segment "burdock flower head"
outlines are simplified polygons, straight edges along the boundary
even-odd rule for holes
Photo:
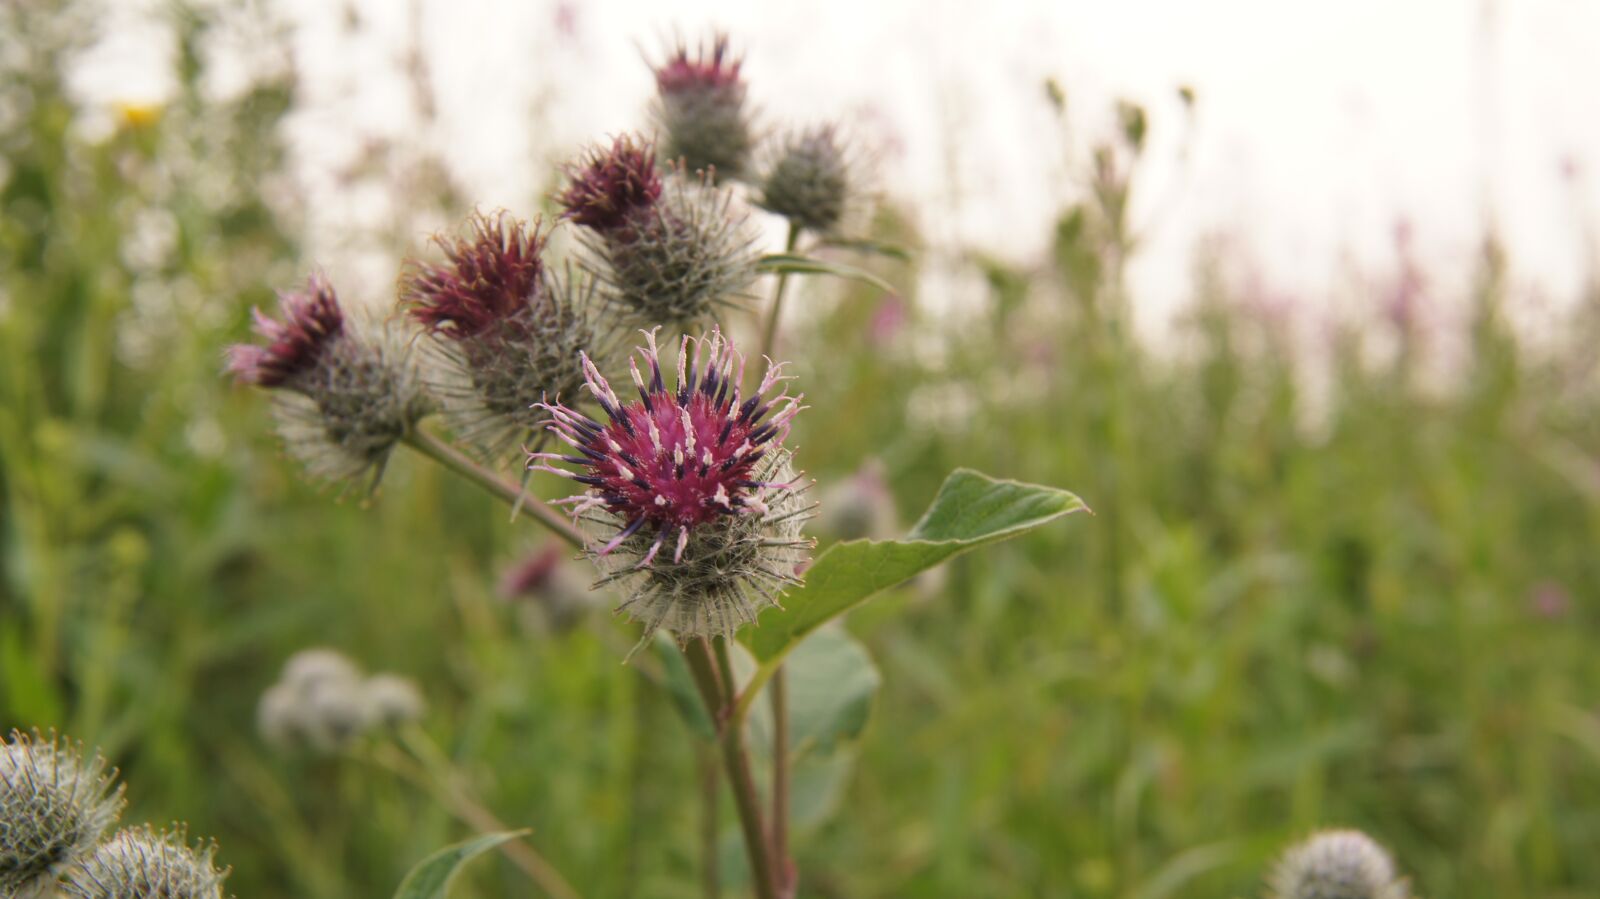
[[[81,746],[51,737],[13,732],[9,741],[0,745],[0,896],[33,896],[46,889],[63,871],[86,858],[121,812],[122,787],[113,787],[104,761],[98,756],[86,759]]]
[[[825,124],[793,132],[780,140],[761,174],[759,205],[790,220],[795,226],[819,233],[831,232],[840,224],[851,202],[854,186],[853,166],[849,152],[836,125]]]
[[[391,449],[429,409],[407,335],[397,321],[376,322],[346,313],[327,279],[313,274],[302,291],[280,293],[281,322],[254,310],[255,330],[265,341],[264,345],[237,344],[228,350],[226,367],[238,382],[276,390],[279,425],[287,447],[314,475],[331,479],[354,478],[372,470],[375,484]]]
[[[665,134],[667,159],[683,162],[689,171],[714,171],[725,176],[738,177],[747,164],[753,142],[750,117],[746,108],[746,87],[741,75],[742,60],[731,51],[727,36],[719,34],[693,50],[680,40],[667,58],[654,70],[658,94],[654,113]]]
[[[743,207],[736,204],[732,192],[679,171],[662,178],[655,167],[653,146],[626,135],[607,145],[594,146],[568,171],[569,185],[557,198],[565,217],[583,227],[583,240],[594,275],[605,283],[609,300],[621,306],[625,314],[646,325],[663,324],[682,328],[713,319],[719,310],[743,297],[757,276],[756,238]]]
[[[78,899],[220,899],[227,870],[217,870],[214,862],[215,844],[190,847],[182,828],[160,833],[146,825],[122,830],[70,873],[64,895]]]
[[[1287,852],[1274,871],[1271,879],[1272,899],[1406,899],[1408,892],[1405,881],[1397,876],[1393,862],[1385,850],[1365,834],[1354,830],[1334,830],[1316,834]]]
[[[494,456],[536,430],[543,418],[533,406],[546,395],[575,392],[584,376],[576,360],[580,350],[603,359],[606,355],[596,323],[592,280],[549,273],[541,259],[546,239],[537,222],[530,226],[504,213],[493,216],[473,215],[461,236],[437,239],[447,260],[440,264],[415,264],[403,288],[412,316],[430,331],[440,366],[435,386],[456,431]]]
[[[676,386],[669,388],[662,371],[654,332],[645,332],[646,346],[636,351],[646,365],[629,360],[638,399],[625,403],[586,358],[587,387],[609,420],[604,424],[560,404],[549,405],[553,431],[574,450],[573,454],[531,453],[532,467],[567,477],[589,488],[583,494],[563,500],[594,537],[587,553],[603,571],[598,585],[622,581],[628,592],[620,608],[645,625],[645,639],[664,626],[680,638],[730,634],[776,603],[783,589],[800,581],[796,574],[812,543],[801,535],[801,524],[814,513],[783,444],[802,397],[772,392],[787,379],[771,361],[755,392],[742,394],[745,358],[715,329],[706,338],[683,338],[678,352]],[[576,471],[551,466],[554,461],[572,464]]]

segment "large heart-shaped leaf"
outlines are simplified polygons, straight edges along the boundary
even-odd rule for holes
[[[394,899],[445,899],[451,884],[463,863],[506,842],[526,835],[528,831],[519,831],[484,834],[447,847],[432,854],[410,870],[394,895]]]
[[[805,584],[786,595],[783,608],[765,613],[757,626],[748,632],[747,645],[761,663],[741,703],[745,710],[788,653],[813,631],[879,593],[961,553],[986,544],[1013,537],[1087,507],[1076,495],[1060,489],[992,478],[970,469],[958,469],[947,478],[927,511],[904,540],[884,541],[858,540],[835,544],[819,555],[805,575]]]

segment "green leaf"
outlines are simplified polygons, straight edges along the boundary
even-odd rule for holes
[[[821,240],[819,246],[842,249],[886,257],[900,261],[910,261],[911,253],[907,248],[897,244],[866,238],[829,237]]]
[[[872,700],[881,683],[881,677],[865,647],[840,628],[828,628],[817,632],[801,642],[790,655],[786,666],[790,748],[797,753],[811,751],[830,752],[843,740],[858,736],[866,724]]]
[[[673,638],[669,634],[657,631],[652,647],[663,667],[664,677],[663,685],[671,696],[674,706],[692,732],[706,740],[716,739],[715,727],[704,707],[704,703],[687,663]]]
[[[452,881],[464,863],[502,844],[528,834],[527,830],[484,834],[442,849],[420,862],[407,874],[394,895],[394,899],[445,899]]]
[[[863,269],[846,264],[795,254],[770,254],[762,257],[758,264],[760,271],[778,274],[826,274],[868,284],[886,292],[894,292],[895,288],[885,280]]]
[[[875,595],[961,553],[983,545],[1016,536],[1074,512],[1088,510],[1075,494],[1054,488],[992,478],[970,469],[958,469],[947,478],[928,510],[903,541],[858,540],[835,544],[820,554],[806,574],[806,584],[786,595],[784,608],[768,612],[749,633],[748,646],[761,663],[741,702],[741,711],[747,711],[754,698],[782,661],[807,635]]]

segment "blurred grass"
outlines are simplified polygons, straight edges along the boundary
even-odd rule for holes
[[[1600,704],[1595,367],[1597,297],[1581,298],[1556,345],[1530,353],[1506,323],[1508,261],[1488,239],[1471,296],[1470,360],[1445,391],[1424,386],[1426,336],[1371,323],[1331,336],[1331,389],[1308,395],[1297,345],[1215,277],[1197,276],[1195,309],[1172,346],[1132,341],[1122,265],[1138,248],[1123,213],[1140,149],[1127,133],[1097,149],[1081,204],[1063,212],[1051,262],[1027,272],[976,259],[990,289],[955,324],[919,316],[915,295],[801,293],[819,311],[786,339],[812,407],[796,428],[802,460],[825,485],[877,456],[908,519],[956,465],[1078,490],[1099,514],[951,564],[942,581],[917,585],[860,610],[850,624],[877,656],[885,680],[839,814],[798,846],[808,896],[1255,896],[1261,872],[1283,843],[1321,825],[1361,826],[1392,847],[1425,896],[1557,899],[1591,895],[1600,884]],[[214,13],[177,13],[179,96],[160,110],[123,109],[107,135],[86,133],[61,77],[93,26],[83,3],[0,9],[3,175],[0,192],[0,726],[58,727],[106,749],[130,784],[128,821],[181,819],[221,840],[240,897],[386,895],[410,863],[463,834],[442,809],[387,772],[357,761],[281,756],[254,735],[254,701],[290,653],[309,645],[335,645],[367,666],[417,677],[434,706],[426,725],[501,818],[519,828],[589,896],[697,896],[697,773],[690,739],[658,687],[618,662],[632,630],[597,618],[565,636],[532,627],[492,594],[496,574],[538,538],[448,475],[400,457],[371,505],[304,484],[275,448],[261,398],[230,389],[218,375],[220,347],[244,336],[247,311],[303,269],[277,125],[293,103],[292,70],[222,102],[201,91]],[[476,869],[461,895],[528,895],[513,868],[499,860]],[[913,285],[912,266],[886,262],[881,274]],[[887,216],[880,236],[916,243]]]

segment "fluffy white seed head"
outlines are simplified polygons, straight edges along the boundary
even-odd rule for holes
[[[1408,892],[1405,882],[1399,878],[1389,854],[1366,834],[1353,830],[1333,830],[1316,834],[1288,851],[1279,863],[1271,877],[1271,899],[1406,899]]]

